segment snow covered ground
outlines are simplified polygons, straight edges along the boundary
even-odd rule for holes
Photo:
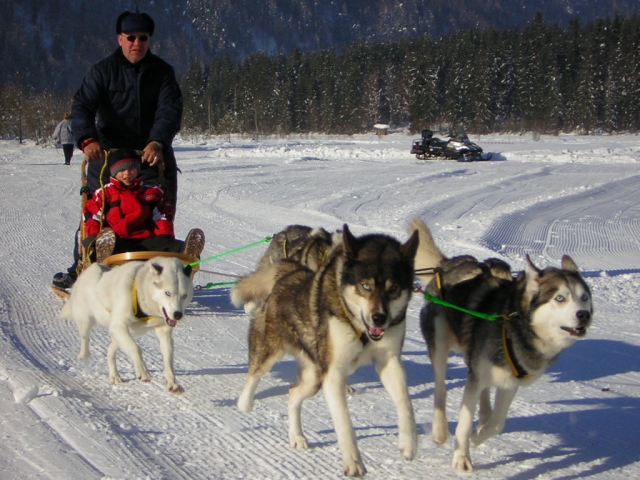
[[[453,440],[438,448],[431,440],[433,377],[417,322],[422,300],[417,294],[410,305],[404,359],[419,430],[419,458],[409,463],[397,453],[397,424],[393,404],[370,366],[355,373],[349,382],[357,390],[348,403],[370,479],[465,478],[640,478],[640,297],[640,138],[636,136],[544,136],[536,143],[529,136],[488,136],[471,138],[494,155],[491,162],[418,161],[409,152],[413,136],[397,133],[384,136],[365,135],[350,137],[308,136],[284,139],[180,140],[175,145],[181,170],[177,226],[178,237],[197,225],[207,233],[206,257],[257,241],[294,223],[337,229],[347,222],[354,233],[384,232],[405,241],[408,220],[417,215],[428,223],[442,249],[449,255],[468,253],[481,257],[498,256],[522,270],[527,252],[538,266],[558,265],[562,254],[570,254],[581,268],[594,294],[595,318],[587,337],[570,348],[538,383],[521,390],[513,403],[504,433],[471,452],[476,471],[466,476],[450,469]],[[220,479],[341,478],[341,460],[331,420],[322,394],[304,403],[303,420],[311,450],[298,452],[288,448],[286,407],[288,387],[296,378],[294,361],[287,357],[260,383],[254,413],[244,415],[234,407],[247,370],[247,316],[230,305],[228,287],[197,291],[187,319],[175,331],[177,377],[187,391],[179,397],[165,391],[158,342],[153,334],[139,339],[154,380],[149,385],[133,380],[132,366],[123,355],[119,362],[125,385],[108,384],[105,354],[109,339],[104,329],[94,329],[91,359],[83,363],[76,360],[79,342],[74,324],[56,318],[63,302],[49,291],[51,276],[70,263],[72,238],[79,219],[79,151],[66,168],[60,151],[2,140],[0,150],[0,479]],[[266,246],[259,246],[204,264],[194,282],[200,285],[231,280],[229,276],[249,273]],[[465,370],[460,356],[450,359],[450,431],[455,427]]]

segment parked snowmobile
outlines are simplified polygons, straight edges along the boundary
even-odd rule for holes
[[[462,162],[491,160],[492,153],[483,154],[483,149],[473,142],[470,141],[465,131],[461,130],[449,135],[451,136],[447,141],[433,136],[433,131],[426,129],[422,131],[422,138],[413,142],[412,148],[410,153],[415,155],[417,159],[422,159],[438,157],[440,158],[456,160]]]

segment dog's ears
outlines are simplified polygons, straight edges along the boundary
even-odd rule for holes
[[[184,267],[183,271],[186,276],[190,278],[192,273],[192,266],[188,264]]]
[[[526,256],[525,270],[526,282],[526,293],[528,294],[529,302],[539,291],[539,284],[538,280],[541,272],[533,263],[530,258],[528,254]]]
[[[579,271],[578,267],[571,257],[567,255],[563,255],[562,259],[561,264],[562,269],[565,270],[572,272],[578,273]]]
[[[153,263],[150,262],[151,271],[159,276],[160,275],[163,273],[163,270],[165,268],[160,265]]]
[[[540,271],[533,263],[531,260],[529,255],[527,254],[526,256],[525,271],[527,275],[532,274],[539,275]]]
[[[402,254],[404,258],[412,259],[415,257],[419,244],[419,230],[414,230],[412,235],[405,243],[401,245],[400,249]]]
[[[343,244],[345,252],[348,256],[355,256],[358,247],[357,240],[351,233],[346,223],[343,226]]]

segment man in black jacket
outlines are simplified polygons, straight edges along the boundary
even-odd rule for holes
[[[108,168],[103,169],[104,151],[115,148],[131,148],[142,151],[142,173],[147,183],[160,185],[175,209],[177,196],[177,164],[171,144],[181,125],[183,106],[182,95],[172,66],[150,52],[150,42],[156,26],[149,14],[125,11],[119,16],[116,23],[116,30],[119,46],[114,53],[93,66],[74,97],[71,113],[72,128],[77,145],[83,152],[88,162],[87,177],[88,188],[93,192],[101,187],[100,171],[104,171],[103,184],[108,183],[109,172]],[[55,274],[53,281],[54,287],[69,288],[76,279],[79,256],[77,242],[73,265],[65,272]],[[162,164],[164,171],[158,169]]]

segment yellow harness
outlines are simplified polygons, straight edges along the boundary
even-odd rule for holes
[[[510,318],[504,317],[502,324],[502,338],[503,350],[504,350],[506,359],[511,369],[512,373],[516,378],[520,379],[524,379],[529,377],[529,373],[518,363],[513,350],[511,342],[507,338],[507,322]]]
[[[497,318],[502,318],[502,341],[503,349],[508,364],[514,376],[519,379],[524,379],[529,377],[529,373],[518,363],[513,350],[512,342],[507,337],[507,323],[512,317],[517,315],[517,311],[508,315],[498,315]],[[436,268],[435,273],[436,284],[442,298],[442,284],[441,271]]]
[[[358,338],[361,342],[363,346],[367,344],[369,340],[369,337],[355,327],[352,321],[355,317],[353,315],[349,310],[346,305],[343,299],[341,297],[340,301],[343,311],[345,315],[349,321],[349,324],[352,328]]]
[[[150,315],[146,315],[140,311],[137,296],[137,280],[134,280],[132,287],[132,302],[133,310],[135,317],[139,320],[143,322],[148,321],[156,317]]]

